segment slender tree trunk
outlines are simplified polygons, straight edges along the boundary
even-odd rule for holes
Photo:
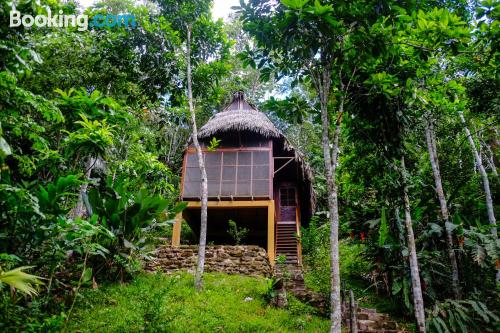
[[[338,236],[339,224],[338,197],[336,179],[336,169],[340,134],[341,124],[338,122],[335,129],[333,141],[333,147],[331,167],[331,177],[328,181],[331,191],[329,195],[330,220],[331,224],[330,232],[331,270],[331,304],[332,308],[331,319],[331,333],[341,333],[341,307],[340,284],[339,255],[339,241]],[[340,108],[343,109],[343,102]]]
[[[340,102],[338,116],[333,137],[333,147],[330,147],[330,122],[328,112],[328,106],[331,83],[331,70],[327,59],[322,56],[325,66],[319,70],[313,67],[309,67],[313,83],[320,99],[322,130],[322,145],[324,157],[325,173],[327,182],[328,194],[328,202],[330,225],[330,244],[331,266],[331,289],[330,296],[331,320],[330,333],[341,333],[341,322],[342,318],[339,263],[339,246],[338,233],[339,225],[338,196],[336,182],[336,169],[338,154],[339,141],[344,104],[343,96]],[[341,91],[344,92],[344,87],[341,82]],[[342,80],[340,73],[339,76]]]
[[[449,220],[449,213],[443,187],[442,182],[437,151],[437,146],[435,138],[435,134],[432,122],[433,121],[429,119],[426,123],[425,131],[430,160],[435,182],[435,189],[439,200],[441,213],[441,217],[444,223],[446,232],[446,239],[448,254],[452,270],[452,289],[456,299],[461,299],[459,280],[459,273],[453,242],[453,232]]]
[[[491,154],[490,154],[488,162],[490,166],[492,172],[494,176],[498,178],[499,176],[498,172],[497,172],[494,160]],[[488,149],[491,153],[491,150],[488,146]]]
[[[416,251],[416,247],[412,223],[411,208],[408,193],[407,173],[405,167],[404,156],[401,159],[401,164],[403,179],[403,192],[405,212],[405,224],[407,231],[407,238],[409,254],[409,262],[411,275],[412,289],[413,293],[414,309],[418,332],[422,333],[426,331],[425,324],[425,315],[421,284],[420,280],[418,262]]]
[[[460,111],[459,116],[463,125],[470,145],[475,159],[476,165],[479,171],[483,181],[483,184],[487,209],[489,223],[491,227],[490,231],[496,238],[497,236],[496,219],[494,214],[494,210],[493,203],[489,181],[487,173],[482,163],[482,161],[471,134],[468,128],[464,116]]]
[[[85,200],[87,193],[88,186],[88,182],[90,179],[92,171],[96,162],[96,157],[89,157],[85,167],[85,176],[84,183],[80,187],[79,195],[78,198],[77,203],[74,209],[70,214],[71,218],[84,217],[86,210],[89,216],[92,213],[85,208]]]
[[[492,173],[495,177],[498,177],[498,173],[496,169],[495,161],[494,159],[495,155],[491,147],[491,144],[484,142],[484,147],[487,153],[486,155],[485,153],[486,158]]]
[[[337,122],[334,134],[332,152],[330,147],[329,132],[330,125],[327,108],[328,98],[329,84],[322,85],[322,93],[320,90],[322,129],[322,143],[324,156],[324,160],[328,189],[328,201],[330,220],[331,281],[331,292],[330,296],[331,312],[331,326],[330,333],[341,333],[341,308],[340,285],[339,260],[338,243],[338,228],[339,224],[337,188],[335,179],[336,175],[337,154],[340,131],[340,122]],[[343,106],[342,103],[340,112],[342,112]]]
[[[198,139],[198,135],[196,121],[196,117],[193,103],[190,53],[191,45],[191,26],[188,24],[187,31],[187,74],[188,96],[189,110],[190,110],[192,125],[192,139],[196,149],[201,177],[201,207],[200,230],[200,235],[198,257],[195,278],[195,287],[198,292],[202,289],[202,278],[204,270],[207,229],[207,216],[208,194],[207,177],[203,154]]]
[[[490,138],[489,143],[490,149],[492,152],[492,156],[493,164],[495,168],[500,167],[500,162],[498,158],[497,157],[497,153],[500,146],[500,134],[496,128],[492,128],[490,131]]]

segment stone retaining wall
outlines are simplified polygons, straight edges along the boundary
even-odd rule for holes
[[[272,270],[268,258],[267,252],[262,247],[249,245],[243,246],[229,246],[218,245],[214,246],[206,246],[205,271],[212,272],[221,272],[231,274],[241,274],[255,276],[270,276]],[[197,245],[182,245],[178,247],[166,246],[159,247],[156,251],[153,259],[147,262],[146,261],[145,270],[152,271],[160,270],[167,273],[181,270],[194,271],[196,266],[198,247]]]

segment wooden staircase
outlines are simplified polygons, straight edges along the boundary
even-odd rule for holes
[[[276,225],[276,255],[278,256],[282,255],[286,256],[286,264],[299,264],[299,256],[298,249],[299,243],[297,237],[297,227],[295,221],[279,221]]]

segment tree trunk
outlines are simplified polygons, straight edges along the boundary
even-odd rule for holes
[[[340,122],[337,122],[334,134],[332,152],[330,147],[329,132],[330,125],[327,108],[328,100],[329,82],[325,85],[321,85],[323,91],[320,91],[322,128],[322,142],[324,157],[324,161],[328,190],[328,200],[330,224],[331,278],[331,291],[330,295],[331,317],[331,326],[330,333],[341,333],[341,308],[340,285],[339,262],[338,239],[339,216],[338,213],[338,199],[336,182],[335,178],[336,176],[337,152],[340,132]],[[340,112],[343,112],[343,102],[341,105]]]
[[[498,177],[499,176],[497,170],[496,171],[495,159],[495,155],[492,149],[493,145],[491,144],[492,140],[491,139],[489,143],[485,142],[482,143],[487,153],[485,155],[490,168],[492,173],[495,177]]]
[[[405,224],[407,231],[407,238],[409,254],[409,262],[411,275],[412,289],[413,293],[414,309],[418,332],[422,333],[426,331],[425,324],[425,318],[424,305],[420,280],[418,262],[416,251],[416,247],[412,223],[411,212],[411,208],[408,193],[407,174],[405,166],[404,157],[401,157],[401,164],[403,180],[403,192],[405,212]]]
[[[191,47],[191,27],[190,24],[187,28],[187,74],[188,96],[189,110],[190,110],[192,125],[192,139],[196,149],[198,159],[198,163],[201,175],[201,207],[200,230],[200,235],[198,257],[195,278],[195,287],[198,292],[202,289],[202,278],[204,270],[207,230],[207,216],[208,194],[207,177],[204,159],[202,150],[198,140],[198,135],[197,131],[196,118],[193,101],[192,91],[190,51]]]
[[[426,138],[429,154],[432,169],[435,182],[435,190],[438,196],[439,202],[440,203],[441,217],[444,223],[446,232],[446,239],[448,255],[452,269],[452,289],[456,299],[461,299],[460,291],[458,267],[453,243],[453,233],[449,219],[449,213],[442,183],[437,152],[437,146],[435,138],[435,134],[432,122],[432,120],[427,120],[425,130]]]
[[[493,201],[492,198],[489,181],[487,173],[482,163],[482,161],[471,134],[468,128],[464,116],[460,111],[459,116],[463,125],[470,145],[473,153],[476,165],[479,171],[482,178],[485,195],[487,210],[489,223],[491,226],[490,231],[496,238],[497,236],[496,219],[494,213]]]
[[[87,213],[90,216],[92,213],[89,208],[91,207],[85,207],[87,191],[88,187],[88,181],[90,180],[91,174],[96,162],[97,158],[93,157],[89,157],[85,167],[85,176],[84,183],[80,187],[79,195],[76,206],[70,214],[71,218],[83,217],[87,211]]]
[[[497,157],[497,153],[500,146],[500,135],[497,129],[493,127],[490,131],[490,138],[489,143],[490,149],[492,152],[492,156],[493,164],[495,168],[500,167],[500,161]]]

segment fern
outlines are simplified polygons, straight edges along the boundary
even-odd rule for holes
[[[478,265],[483,267],[495,264],[500,257],[500,240],[489,233],[485,233],[481,232],[479,228],[473,227],[468,228],[470,229],[465,229],[464,232],[465,239],[464,242],[464,248],[469,251],[473,259]]]
[[[494,323],[498,324],[499,320],[498,316],[488,309],[484,303],[474,300],[446,300],[442,302],[438,302],[430,309],[426,310],[427,314],[427,330],[430,332],[454,332],[461,332],[465,333],[469,332],[480,331],[482,327],[487,325],[492,328]]]
[[[0,266],[0,287],[4,284],[8,285],[12,288],[26,295],[30,296],[37,295],[38,293],[34,286],[44,284],[39,280],[42,278],[27,273],[23,271],[32,267],[20,267],[7,271],[3,271]]]

